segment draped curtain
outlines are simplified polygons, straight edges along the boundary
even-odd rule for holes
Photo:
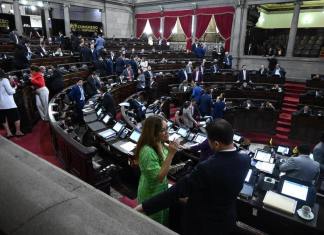
[[[186,37],[186,48],[187,50],[191,50],[191,46],[192,42],[191,40],[192,32],[192,16],[190,15],[185,16],[179,17],[179,20],[182,28]]]
[[[160,33],[160,19],[162,18],[153,18],[149,19],[149,21],[153,34],[157,39],[160,38],[161,34]]]
[[[164,22],[164,34],[163,36],[165,40],[168,40],[170,37],[172,33],[172,31],[176,24],[177,18],[178,17],[165,17]]]
[[[233,18],[233,14],[222,14],[220,15],[214,15],[216,23],[218,29],[220,34],[225,41],[225,51],[229,51],[230,49],[230,42],[232,27]]]
[[[143,33],[147,20],[148,19],[137,19],[136,24],[136,37],[139,38],[140,38]]]
[[[206,30],[208,26],[211,19],[212,15],[197,15],[197,21],[196,34],[196,38],[199,39],[202,37]]]

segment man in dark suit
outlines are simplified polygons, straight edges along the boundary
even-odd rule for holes
[[[205,54],[205,50],[203,48],[201,44],[197,44],[199,45],[195,48],[194,54],[195,52],[196,57],[201,59],[204,58]]]
[[[149,91],[151,87],[151,83],[153,80],[154,76],[152,71],[151,70],[151,66],[148,66],[147,71],[144,72],[145,80],[145,90],[148,91]]]
[[[28,52],[25,46],[23,45],[17,44],[16,47],[14,54],[14,63],[17,70],[21,69],[25,69],[29,67],[30,64],[28,59],[27,58],[27,54]]]
[[[203,76],[200,70],[200,68],[201,67],[197,66],[193,74],[193,81],[196,82],[201,83],[203,80]]]
[[[201,116],[211,116],[212,100],[211,93],[210,89],[206,89],[200,98],[199,108]]]
[[[82,62],[88,62],[92,61],[93,57],[92,59],[92,53],[89,47],[87,47],[89,46],[85,44],[83,46],[82,45],[80,50],[81,58]]]
[[[210,70],[212,74],[216,74],[220,72],[220,69],[218,65],[218,60],[216,59],[214,59],[214,63],[213,64],[210,68]]]
[[[112,61],[108,56],[105,60],[105,67],[107,76],[113,75],[113,63]]]
[[[243,82],[248,83],[249,81],[249,83],[251,82],[250,78],[249,73],[246,68],[246,65],[243,65],[242,68],[243,69],[239,72],[238,77],[237,83],[245,83]]]
[[[260,70],[259,68],[258,74],[259,76],[264,77],[268,76],[268,71],[262,63]]]
[[[95,45],[94,44],[90,44],[91,59],[91,62],[96,62],[98,59],[98,54],[95,48]]]
[[[224,66],[224,68],[227,69],[231,69],[232,67],[232,62],[233,58],[232,55],[231,55],[227,52],[225,52],[224,61],[223,60]]]
[[[88,97],[91,97],[96,94],[100,91],[101,85],[99,77],[96,72],[92,72],[92,73],[87,79],[87,83],[85,85],[86,89],[86,93]]]
[[[276,76],[280,78],[285,78],[285,74],[286,74],[285,70],[281,67],[280,67],[279,63],[278,65],[277,63],[275,68],[272,72],[272,76]]]
[[[85,93],[83,87],[83,81],[80,79],[77,83],[77,84],[73,86],[71,90],[68,94],[69,99],[73,102],[75,103],[75,118],[77,122],[82,122],[83,118],[83,114],[82,110],[84,106],[85,102]]]
[[[127,68],[125,68],[122,74],[124,77],[125,78],[129,81],[133,81],[134,79],[134,74],[130,64],[129,65],[128,63]]]
[[[133,56],[131,56],[131,60],[129,60],[129,64],[130,64],[134,74],[134,77],[137,78],[138,76],[138,66],[135,60],[135,57]]]
[[[56,94],[60,92],[64,89],[64,82],[62,73],[57,69],[53,66],[49,66],[48,69],[48,77],[46,80],[46,85],[48,88],[50,92],[50,97],[52,97]]]
[[[179,82],[181,83],[182,82],[185,80],[189,81],[188,80],[188,75],[186,71],[186,69],[181,69],[178,73]]]
[[[15,43],[16,45],[20,43],[19,37],[18,33],[16,29],[13,29],[9,34],[9,38],[11,42]]]
[[[117,76],[120,76],[124,70],[125,66],[125,62],[123,57],[121,54],[116,61],[116,72]]]
[[[184,229],[183,234],[189,235],[194,234],[228,234],[234,230],[236,223],[236,198],[241,190],[247,173],[250,166],[250,158],[236,149],[233,143],[233,130],[231,125],[224,119],[217,119],[206,127],[209,144],[214,153],[210,158],[198,164],[191,173],[182,178],[172,187],[137,206],[135,210],[149,214],[155,213],[174,204],[181,198],[188,198],[185,208]]]
[[[116,115],[116,111],[115,102],[113,96],[108,91],[106,86],[104,86],[101,88],[102,96],[102,105],[105,109],[111,116],[114,120]]]

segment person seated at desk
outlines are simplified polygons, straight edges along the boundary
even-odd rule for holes
[[[302,145],[298,146],[298,151],[299,155],[296,157],[290,157],[286,162],[282,163],[279,167],[280,172],[285,172],[287,177],[298,179],[305,182],[312,183],[314,184],[317,180],[319,176],[320,170],[320,164],[309,157],[310,151],[310,149],[308,145]]]
[[[137,85],[137,90],[139,91],[143,91],[145,88],[145,76],[142,69],[138,69]]]
[[[283,91],[282,87],[279,86],[279,84],[274,84],[274,85],[271,89],[271,90],[279,92],[282,92]]]
[[[180,92],[190,92],[191,90],[191,89],[190,85],[189,85],[187,80],[183,80],[181,84],[179,85],[178,90]]]
[[[313,115],[313,113],[309,106],[307,105],[305,105],[305,106],[296,112],[295,113],[296,115],[300,115],[309,116]]]
[[[211,90],[209,89],[205,89],[200,99],[199,106],[199,108],[201,116],[211,116],[211,111],[213,103],[212,102]]]
[[[168,189],[168,183],[167,176],[173,159],[179,147],[178,143],[175,141],[169,143],[168,147],[165,146],[165,142],[167,142],[169,138],[168,131],[168,127],[166,121],[160,116],[155,115],[149,117],[145,120],[141,135],[137,144],[135,152],[135,164],[139,166],[141,173],[138,188],[137,199],[138,203],[141,203],[155,195]],[[164,225],[168,225],[169,212],[167,208],[150,216],[154,220]]]
[[[82,110],[85,104],[85,93],[83,87],[83,81],[81,78],[72,88],[70,92],[68,94],[69,99],[73,102],[75,103],[75,108],[74,112],[75,116],[75,120],[78,122],[83,122],[83,114]]]
[[[259,70],[258,71],[258,75],[261,77],[267,77],[268,75],[268,71],[263,64],[262,64]]]
[[[282,68],[281,68],[279,64],[276,64],[276,66],[272,73],[272,76],[276,76],[280,78],[285,78],[285,74],[286,74],[285,70]]]
[[[210,68],[211,73],[214,74],[220,73],[220,69],[218,65],[218,60],[216,59],[215,58],[213,64]]]
[[[212,115],[214,119],[223,118],[224,116],[224,112],[226,109],[226,105],[224,97],[224,93],[221,93],[220,96],[217,97],[216,101],[213,105],[213,111]]]
[[[234,229],[236,225],[236,203],[237,197],[243,186],[245,178],[250,166],[250,158],[245,154],[239,152],[233,145],[233,130],[231,125],[223,119],[218,119],[207,126],[207,135],[210,146],[214,153],[212,157],[198,164],[191,173],[180,179],[174,186],[150,199],[146,200],[135,208],[138,211],[143,212],[149,215],[161,210],[167,208],[181,198],[188,197],[185,207],[185,218],[183,226],[184,228],[183,234],[189,235],[206,234],[230,234]]]
[[[317,161],[320,165],[320,172],[322,179],[324,176],[324,132],[322,132],[320,138],[320,142],[317,144],[315,146],[313,150],[313,157],[315,161]]]
[[[86,94],[88,97],[92,97],[94,95],[99,93],[100,91],[101,86],[100,79],[98,75],[94,70],[89,77],[87,79],[87,83],[85,84],[85,88]]]
[[[265,110],[275,110],[275,108],[271,102],[267,100],[268,101],[263,102],[260,107],[260,109]]]
[[[255,104],[249,99],[245,101],[244,101],[242,106],[244,106],[242,107],[248,110],[255,108],[256,108]]]
[[[110,114],[113,119],[115,119],[116,115],[116,112],[115,103],[114,99],[112,95],[108,90],[106,86],[102,86],[104,87],[101,87],[102,101],[102,105],[106,111]]]
[[[63,52],[61,47],[56,48],[58,49],[53,53],[53,56],[63,56]]]
[[[134,79],[134,73],[131,67],[131,64],[127,64],[127,66],[124,70],[122,74],[124,77],[125,78],[129,81],[133,81]]]
[[[250,79],[249,73],[248,73],[246,65],[242,65],[242,70],[239,72],[238,77],[237,83],[242,83],[246,82],[247,83],[251,83],[252,81]]]
[[[185,127],[186,126],[188,128],[192,128],[196,126],[198,126],[198,122],[196,121],[194,117],[195,115],[195,100],[193,99],[192,98],[191,102],[187,101],[184,104],[182,110],[182,119]]]

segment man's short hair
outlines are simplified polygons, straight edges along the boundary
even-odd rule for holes
[[[298,150],[299,154],[308,155],[309,155],[311,151],[309,145],[303,144],[298,146]]]
[[[234,134],[232,126],[230,123],[223,119],[217,119],[212,122],[209,123],[206,128],[208,139],[212,141],[217,141],[223,144],[228,145],[233,143],[233,136]]]

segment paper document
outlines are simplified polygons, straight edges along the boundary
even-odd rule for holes
[[[120,145],[120,147],[126,151],[126,152],[130,152],[135,149],[136,145],[136,144],[131,142],[127,142],[125,143]]]
[[[263,201],[264,205],[267,206],[277,209],[290,214],[294,214],[296,209],[297,203],[297,201],[288,197],[282,195],[274,192],[272,191],[267,191]]]
[[[271,174],[272,174],[275,166],[275,164],[271,163],[264,162],[258,161],[255,166],[255,167],[261,171]]]

